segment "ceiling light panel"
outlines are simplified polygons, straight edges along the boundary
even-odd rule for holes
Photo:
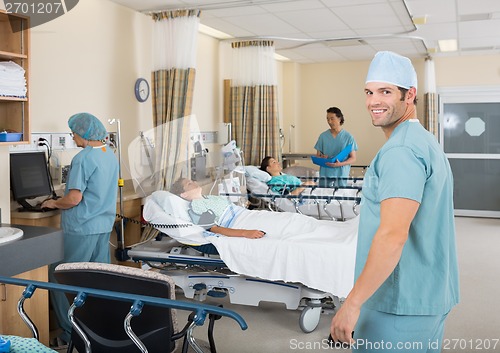
[[[216,18],[210,18],[205,20],[204,18],[203,23],[208,26],[216,29],[225,33],[230,34],[235,37],[243,37],[254,36],[255,34],[241,27],[228,22],[222,19]]]
[[[460,22],[475,21],[480,21],[489,20],[492,18],[492,14],[490,13],[479,13],[475,14],[471,14],[461,15],[459,16],[459,20]]]
[[[458,45],[457,40],[453,39],[448,39],[446,40],[439,40],[438,42],[439,48],[441,52],[450,52],[457,51],[458,49]]]

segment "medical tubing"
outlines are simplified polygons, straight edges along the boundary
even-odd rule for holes
[[[153,223],[146,221],[140,221],[124,216],[125,215],[116,214],[116,217],[125,220],[129,221],[133,223],[151,227],[154,228],[167,228],[171,229],[176,228],[186,228],[188,227],[195,226],[195,224],[189,223],[181,224],[183,223],[177,224],[165,224]],[[210,224],[196,224],[196,226],[204,227],[207,226],[213,226],[216,224],[212,223],[208,223]]]
[[[125,216],[120,214],[116,214],[116,217],[121,219],[122,220],[126,220],[132,223],[139,224],[144,226],[148,226],[154,228],[170,228],[168,229],[177,228],[184,228],[189,227],[195,225],[193,224],[188,223],[182,224],[165,224],[151,223],[147,221],[141,220],[136,220]]]

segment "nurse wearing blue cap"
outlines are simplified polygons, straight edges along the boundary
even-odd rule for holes
[[[63,210],[61,218],[61,225],[64,235],[64,257],[63,262],[99,262],[110,263],[109,239],[115,219],[118,182],[118,161],[113,152],[103,141],[106,135],[106,129],[99,119],[88,113],[79,113],[69,117],[68,124],[77,146],[83,148],[72,160],[67,179],[65,193],[62,198],[55,200],[48,200],[44,202],[43,207],[56,208]],[[63,332],[60,337],[64,341],[68,342],[70,337],[71,325],[67,317],[68,302],[63,292],[56,292],[51,298]],[[51,281],[55,281],[53,277],[54,264],[50,272]]]
[[[451,308],[459,302],[459,289],[453,206],[453,178],[448,161],[434,136],[423,128],[416,117],[416,107],[417,75],[410,60],[393,52],[378,52],[371,62],[365,84],[366,103],[373,125],[381,127],[387,140],[375,157],[365,175],[360,216],[354,287],[331,323],[331,333],[333,340],[353,343],[353,351],[364,352],[386,351],[403,352],[440,352],[444,329],[444,322]]]

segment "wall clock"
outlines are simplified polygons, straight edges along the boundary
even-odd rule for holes
[[[140,78],[136,80],[135,85],[135,93],[136,99],[140,102],[145,102],[148,98],[150,93],[150,89],[149,84],[147,80],[143,78]]]

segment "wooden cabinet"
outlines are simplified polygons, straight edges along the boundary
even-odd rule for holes
[[[61,212],[60,210],[53,210],[55,211],[43,212],[19,212],[15,211],[11,212],[11,224],[17,224],[33,226],[40,226],[47,227],[60,228]]]
[[[31,337],[31,331],[23,321],[17,312],[17,303],[25,287],[1,284],[0,289],[0,333],[27,337]],[[40,342],[49,347],[49,302],[48,291],[37,289],[31,299],[25,301],[24,307],[27,314],[33,321],[38,329]],[[41,226],[58,228],[60,223],[60,211],[53,211],[45,213],[21,212],[11,212],[11,224],[16,224],[32,226]],[[36,269],[19,274],[14,278],[19,278],[44,282],[48,282],[48,266],[43,266]]]
[[[0,144],[20,144],[25,143],[30,140],[29,98],[29,56],[30,40],[29,17],[13,14],[9,14],[0,9],[0,61],[12,61],[24,68],[27,88],[27,98],[21,98],[0,96],[0,131],[23,133],[21,142],[0,142]]]
[[[31,331],[18,314],[17,309],[17,302],[21,297],[24,287],[20,286],[0,284],[0,333],[7,335],[15,335],[25,337],[32,337]],[[49,307],[48,294],[47,290],[37,289],[31,298],[25,301],[24,308],[29,317],[35,324],[39,333],[40,342],[49,347]],[[48,281],[48,266],[44,266],[33,270],[25,272],[13,277],[31,280],[46,282]]]

